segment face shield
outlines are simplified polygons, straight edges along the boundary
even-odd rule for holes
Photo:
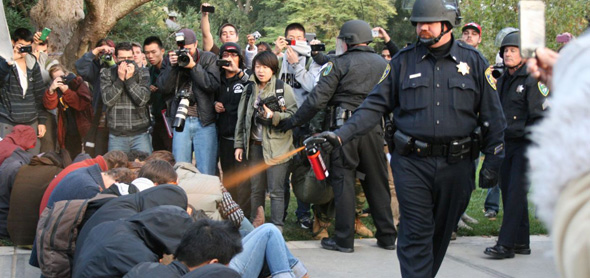
[[[338,57],[339,56],[343,54],[347,51],[348,47],[346,43],[343,39],[339,38],[337,38],[336,45],[336,49],[335,53]]]

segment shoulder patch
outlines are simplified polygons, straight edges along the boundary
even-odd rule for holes
[[[391,68],[390,64],[387,64],[387,65],[378,83],[379,84],[386,79],[390,72]]]
[[[550,91],[548,87],[544,84],[542,82],[538,82],[538,88],[541,94],[545,97],[547,97]]]
[[[322,73],[322,76],[327,76],[331,71],[333,67],[333,63],[332,62],[328,62],[327,65]]]
[[[489,66],[485,72],[485,76],[487,81],[491,87],[495,90],[497,90],[496,85],[496,80],[492,75],[492,66]]]

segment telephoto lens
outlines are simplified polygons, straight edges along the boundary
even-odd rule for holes
[[[182,132],[184,128],[185,122],[187,116],[189,104],[190,103],[188,98],[186,97],[182,97],[179,103],[175,117],[174,121],[172,126],[176,129],[177,132]]]

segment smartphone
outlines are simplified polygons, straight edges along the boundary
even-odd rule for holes
[[[216,61],[216,65],[220,67],[224,66],[228,66],[230,65],[230,61],[222,59],[220,59]]]
[[[316,45],[311,45],[311,51],[325,51],[325,44],[314,44]]]
[[[520,15],[519,13],[520,36],[520,50],[522,58],[529,58],[534,57],[536,49],[545,47],[545,2],[538,0],[521,0],[519,3],[519,7]]]
[[[48,36],[51,32],[51,29],[50,29],[46,27],[42,30],[42,32],[40,38],[41,41],[46,41],[46,40]]]
[[[287,45],[296,45],[296,40],[292,40],[286,39],[285,40],[287,43]]]
[[[316,39],[316,34],[314,33],[307,33],[306,32],[305,37],[308,43],[311,42],[311,41]]]
[[[30,45],[26,45],[28,46],[23,46],[19,48],[19,53],[32,53],[32,46]]]
[[[371,30],[372,34],[372,37],[377,38],[375,37],[379,37],[379,31],[377,30]]]
[[[202,6],[201,9],[202,12],[214,13],[215,11],[215,7],[213,6]]]

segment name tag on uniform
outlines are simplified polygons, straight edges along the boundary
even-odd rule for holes
[[[409,79],[413,79],[416,78],[421,77],[421,73],[415,73],[417,74],[413,74],[409,76]]]

